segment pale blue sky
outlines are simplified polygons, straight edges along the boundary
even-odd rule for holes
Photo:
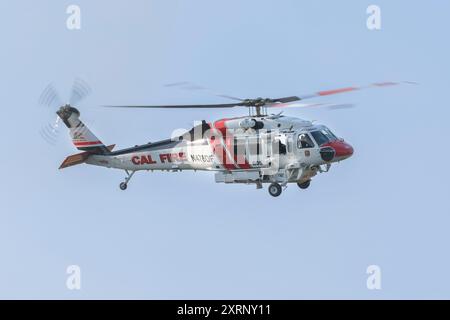
[[[407,1],[240,1],[236,0],[144,1],[18,1],[1,1],[0,95],[3,114],[1,131],[3,182],[0,186],[0,298],[257,298],[272,299],[285,298],[450,298],[449,215],[448,127],[450,79],[448,29],[449,2],[435,0],[418,3]],[[58,166],[66,156],[76,152],[64,131],[55,147],[49,144],[38,134],[41,127],[54,119],[53,112],[37,104],[40,93],[50,81],[67,93],[75,75],[90,83],[94,93],[79,106],[84,121],[106,143],[116,143],[119,148],[167,137],[174,128],[188,127],[194,121],[243,114],[246,110],[108,110],[97,107],[103,104],[144,103],[200,103],[224,101],[203,93],[164,88],[165,83],[188,80],[242,97],[293,95],[342,86],[388,80],[413,80],[421,85],[367,91],[327,98],[325,102],[357,103],[358,108],[333,112],[286,110],[286,114],[321,121],[355,147],[355,156],[333,167],[330,172],[316,177],[307,191],[291,186],[278,198],[271,198],[266,190],[256,190],[253,186],[215,184],[212,173],[138,173],[125,193],[117,188],[124,176],[122,172],[83,165],[59,171]],[[68,291],[65,286],[67,265],[78,264],[82,271],[82,291]],[[370,3],[381,6],[382,31],[369,31],[366,27],[366,8]],[[366,268],[373,263],[382,269],[382,291],[371,291],[366,288]],[[78,4],[82,11],[82,30],[66,30],[67,5]]]

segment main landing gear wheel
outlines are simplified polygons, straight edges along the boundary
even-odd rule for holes
[[[123,182],[119,184],[119,186],[121,190],[126,190],[127,188],[127,183]]]
[[[306,189],[310,186],[311,180],[308,180],[308,181],[301,183],[297,183],[298,187],[302,189]]]
[[[282,190],[282,187],[277,183],[273,183],[269,186],[268,190],[271,196],[276,197],[277,197],[281,194]]]

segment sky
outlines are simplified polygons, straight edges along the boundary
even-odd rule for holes
[[[449,177],[447,166],[450,152],[445,143],[448,133],[450,73],[448,31],[449,2],[434,0],[423,2],[375,0],[327,1],[206,0],[102,1],[25,1],[1,1],[0,97],[2,112],[2,177],[0,188],[0,298],[13,299],[450,299]],[[321,102],[354,103],[357,108],[333,111],[288,109],[285,114],[323,123],[355,147],[355,155],[314,178],[307,191],[291,184],[278,199],[250,185],[215,184],[213,173],[201,172],[163,173],[137,173],[124,193],[117,187],[124,177],[124,172],[85,165],[57,170],[64,157],[77,152],[64,129],[54,145],[40,135],[41,128],[55,120],[54,110],[37,103],[42,91],[50,82],[67,98],[75,77],[85,80],[92,89],[92,94],[78,105],[82,119],[104,142],[121,148],[169,137],[174,128],[189,128],[194,121],[217,119],[245,114],[247,110],[112,110],[99,107],[106,104],[211,103],[227,101],[202,91],[194,92],[163,86],[177,81],[190,81],[228,94],[245,98],[290,96],[349,85],[363,85],[377,81],[415,81],[419,84],[377,89],[324,98]],[[74,4],[81,8],[81,30],[68,30],[66,7]],[[381,8],[381,30],[368,30],[366,7],[374,4]],[[69,265],[79,265],[81,272],[81,290],[69,290],[66,284]],[[373,264],[380,268],[381,290],[367,289],[367,268]]]

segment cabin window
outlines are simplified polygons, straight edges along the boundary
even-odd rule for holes
[[[308,134],[304,133],[298,135],[297,147],[300,149],[307,148],[312,148],[314,145],[311,139]]]
[[[286,154],[287,150],[286,146],[283,142],[279,141],[278,142],[279,154]]]

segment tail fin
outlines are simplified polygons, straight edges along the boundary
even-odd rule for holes
[[[106,154],[111,152],[79,119],[80,113],[77,109],[69,105],[65,105],[56,112],[57,114],[68,128],[69,128],[72,141],[76,148],[80,150],[87,151],[91,154]]]

